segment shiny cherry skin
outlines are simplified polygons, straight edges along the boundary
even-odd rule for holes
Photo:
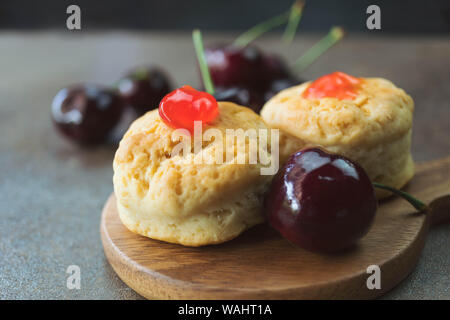
[[[242,48],[229,45],[227,46],[218,46],[210,47],[205,49],[205,56],[213,82],[216,86],[223,87],[240,86],[253,89],[261,89],[264,85],[264,80],[262,76],[263,56],[260,50],[254,46],[247,46]]]
[[[180,128],[189,130],[192,134],[194,130],[194,121],[200,121],[203,123],[211,123],[217,116],[219,111],[217,101],[213,96],[206,92],[199,91],[189,86],[186,85],[171,92],[162,99],[159,105],[159,114],[163,121],[169,126],[176,129]]]
[[[256,112],[259,112],[263,105],[263,101],[259,93],[244,87],[240,87],[235,86],[226,88],[222,87],[216,87],[216,91],[214,95],[217,101],[229,101],[235,103],[239,105],[248,107]]]
[[[138,115],[141,115],[150,110],[157,108],[162,98],[172,90],[172,85],[167,74],[157,67],[149,66],[151,67],[141,67],[135,69],[119,80],[118,87],[118,91],[120,96],[129,107],[133,108]]]
[[[286,79],[292,77],[291,72],[282,57],[274,54],[264,54],[263,59],[264,77],[267,85],[270,85],[274,81],[278,79]]]
[[[350,247],[367,233],[374,219],[377,207],[377,202],[372,184],[364,170],[357,164],[342,156],[328,153],[318,148],[309,148],[294,153],[276,175],[265,199],[265,211],[269,224],[291,242],[305,249],[316,252],[336,252]]]
[[[53,122],[62,134],[67,138],[77,143],[84,145],[90,145],[97,144],[105,140],[116,125],[120,121],[123,109],[123,102],[116,93],[111,90],[96,85],[88,84],[77,85],[62,89],[57,93],[52,103],[51,113]]]
[[[264,102],[266,102],[279,92],[283,90],[300,84],[302,81],[292,76],[288,78],[284,78],[276,79],[270,83],[270,84],[267,90],[265,91],[264,96]]]

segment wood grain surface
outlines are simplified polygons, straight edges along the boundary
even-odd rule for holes
[[[392,198],[381,203],[373,226],[368,234],[353,248],[343,253],[328,255],[311,253],[294,246],[280,236],[266,224],[255,227],[234,240],[224,244],[197,248],[190,248],[149,239],[132,233],[125,228],[118,217],[114,194],[109,198],[103,210],[101,225],[101,235],[105,253],[111,265],[123,281],[140,294],[148,298],[179,299],[367,299],[379,296],[391,289],[401,281],[411,272],[419,258],[430,225],[450,220],[450,158],[439,160],[418,165],[416,175],[405,189],[429,204],[431,209],[428,213],[417,213],[404,199]],[[368,290],[366,283],[368,276],[367,267],[371,265],[378,265],[381,270],[381,289]]]

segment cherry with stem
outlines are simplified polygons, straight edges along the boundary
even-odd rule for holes
[[[378,203],[375,193],[374,187],[389,190],[401,196],[419,210],[423,211],[428,209],[426,205],[405,192],[377,183],[373,183],[363,168],[357,163],[341,155],[330,153],[318,147],[302,149],[292,154],[283,166],[274,177],[264,200],[264,210],[268,223],[291,242],[307,250],[321,252],[337,252],[348,248],[352,246],[369,231],[376,215]]]
[[[299,73],[303,71],[308,67],[315,61],[324,53],[328,50],[343,38],[345,34],[344,28],[337,26],[331,28],[328,34],[309,49],[295,62],[294,67]]]

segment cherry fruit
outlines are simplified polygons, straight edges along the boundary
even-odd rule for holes
[[[218,105],[216,99],[208,93],[196,90],[193,88],[186,85],[171,92],[162,99],[159,105],[159,114],[163,121],[169,126],[176,129],[183,128],[193,132],[194,130],[194,121],[201,121],[204,123],[210,123],[218,116]]]
[[[264,77],[267,84],[271,84],[274,80],[281,79],[289,78],[292,76],[288,66],[285,62],[280,56],[272,54],[264,54],[263,59]]]
[[[285,238],[303,248],[311,251],[328,252],[335,252],[352,246],[356,241],[367,233],[373,221],[377,207],[377,202],[372,184],[364,170],[357,164],[342,156],[328,153],[318,148],[312,148],[299,151],[293,154],[275,177],[265,201],[265,212],[270,225],[280,232]]]
[[[254,46],[238,47],[230,45],[231,46],[220,46],[210,47],[205,49],[205,56],[207,63],[214,85],[223,87],[240,86],[253,89],[260,89],[264,84],[264,80],[262,76],[263,56],[260,50]]]
[[[62,89],[57,93],[52,103],[52,107],[51,112],[53,121],[61,133],[66,137],[73,141],[83,144],[96,144],[105,140],[112,130],[120,120],[123,109],[123,105],[121,100],[116,93],[111,90],[90,84],[85,84]]]
[[[264,102],[266,102],[279,92],[283,90],[300,84],[302,81],[292,76],[291,77],[285,78],[276,79],[270,83],[270,84],[267,90],[265,91],[264,96]]]
[[[232,46],[221,46],[211,47],[205,50],[205,55],[206,59],[213,83],[217,86],[215,95],[218,100],[231,101],[250,108],[257,112],[259,112],[265,102],[278,92],[288,87],[298,84],[300,81],[292,75],[287,65],[281,57],[276,55],[264,53],[254,46],[237,47]]]
[[[139,116],[150,110],[157,108],[162,98],[172,90],[172,85],[167,75],[161,70],[155,67],[141,67],[132,71],[123,78],[119,80],[118,89],[119,94],[126,104],[134,109]]]
[[[263,103],[262,98],[261,100],[261,95],[257,93],[253,90],[243,87],[239,87],[233,86],[235,87],[230,87],[226,88],[222,87],[216,87],[214,97],[219,101],[228,101],[233,102],[239,105],[248,107],[255,111],[255,112],[259,112],[262,107]]]

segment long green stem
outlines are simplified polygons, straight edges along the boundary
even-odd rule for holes
[[[286,43],[291,44],[294,39],[300,20],[301,20],[304,6],[304,1],[300,0],[296,0],[298,1],[295,1],[291,8],[290,13],[283,37],[283,39]]]
[[[201,73],[204,86],[206,90],[209,94],[213,95],[215,91],[213,82],[210,74],[205,55],[201,31],[195,28],[192,35],[193,37],[193,41]]]
[[[268,20],[258,24],[253,27],[236,38],[233,44],[238,47],[244,47],[246,46],[260,36],[270,30],[282,25],[286,23],[289,18],[290,10],[282,14],[276,16]]]
[[[374,187],[381,189],[387,190],[391,192],[400,196],[406,200],[415,208],[420,211],[426,211],[428,210],[428,206],[422,202],[411,195],[405,192],[385,185],[375,182],[373,182]]]
[[[340,27],[332,27],[327,35],[314,45],[303,55],[296,61],[294,66],[299,73],[304,70],[308,67],[320,56],[340,40],[344,37],[344,30]]]

